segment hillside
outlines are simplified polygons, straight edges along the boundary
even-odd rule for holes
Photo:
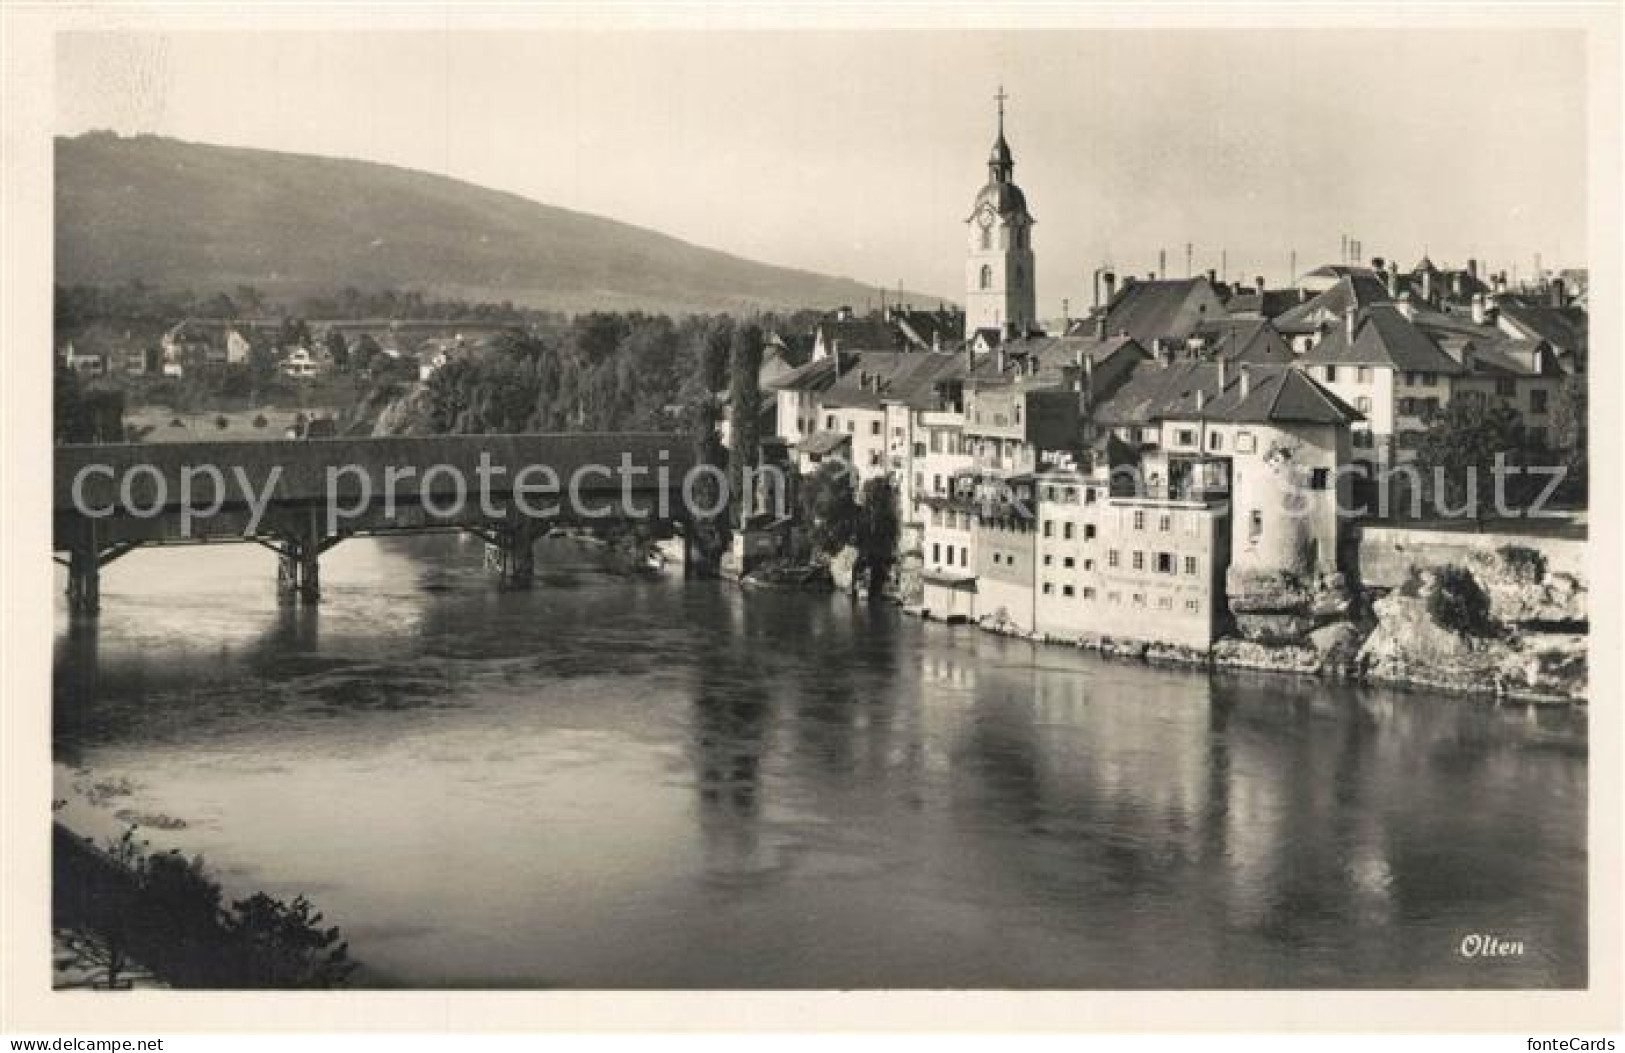
[[[853,281],[749,261],[631,225],[551,206],[451,179],[376,163],[198,144],[151,136],[129,138],[95,133],[55,141],[56,281],[65,284],[109,284],[137,278],[152,285],[208,292],[246,283],[278,295],[358,289],[415,289],[442,296],[565,310],[734,311],[756,307],[832,307],[843,303],[861,305],[876,290]]]

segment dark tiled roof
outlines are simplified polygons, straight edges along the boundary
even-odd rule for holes
[[[825,455],[839,449],[850,442],[850,436],[842,432],[826,431],[816,431],[800,442],[797,448],[797,452],[806,454]]]
[[[1334,325],[1317,344],[1301,357],[1304,364],[1328,365],[1345,364],[1386,366],[1405,371],[1458,374],[1462,367],[1438,346],[1433,340],[1392,305],[1381,304],[1359,311],[1355,336],[1351,342],[1345,323]]]
[[[1159,339],[1184,340],[1203,317],[1187,309],[1187,305],[1201,290],[1210,288],[1205,277],[1179,280],[1137,281],[1120,289],[1106,308],[1106,332],[1110,335],[1126,334],[1148,347]]]
[[[1306,333],[1316,329],[1325,315],[1339,318],[1352,308],[1389,301],[1385,284],[1374,276],[1362,276],[1343,276],[1336,284],[1307,301],[1283,313],[1274,320],[1275,327],[1283,333]]]
[[[1240,365],[1226,367],[1225,383],[1221,389],[1219,364],[1195,360],[1164,365],[1149,361],[1138,364],[1126,383],[1096,409],[1095,420],[1105,424],[1143,424],[1168,419],[1204,419],[1240,423],[1300,423],[1337,424],[1362,419],[1359,413],[1301,371],[1289,365],[1248,365],[1245,386]],[[1198,392],[1203,405],[1198,409]]]
[[[1497,307],[1512,323],[1534,336],[1548,341],[1555,347],[1571,351],[1584,350],[1586,345],[1588,322],[1585,310],[1575,307],[1555,307],[1525,298],[1508,296],[1497,301]]]
[[[769,388],[774,390],[823,391],[836,381],[836,364],[834,356],[827,356],[822,359],[818,359],[773,378],[769,383]]]
[[[1213,354],[1231,361],[1261,364],[1292,362],[1296,357],[1287,343],[1267,320],[1262,318],[1229,318],[1206,323],[1199,327],[1194,335],[1207,341]]]
[[[897,349],[903,345],[903,337],[893,326],[881,320],[870,318],[844,320],[828,319],[819,322],[817,328],[827,349],[837,344],[841,350],[862,351],[880,351]]]

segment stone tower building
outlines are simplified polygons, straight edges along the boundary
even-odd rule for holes
[[[988,161],[988,180],[977,194],[972,213],[968,218],[969,242],[966,277],[966,331],[968,336],[980,329],[994,329],[1008,335],[1022,335],[1036,327],[1034,258],[1031,246],[1031,229],[1034,223],[1022,191],[1013,181],[1013,157],[1004,135],[1004,91],[998,92],[998,133]]]

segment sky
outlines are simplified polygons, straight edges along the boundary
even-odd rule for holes
[[[1460,264],[1470,257],[1527,276],[1538,252],[1547,267],[1585,264],[1586,74],[1583,35],[1569,30],[1246,30],[657,32],[65,33],[57,45],[57,124],[60,135],[95,129],[387,162],[639,225],[756,260],[958,297],[964,288],[965,225],[994,134],[996,90],[1008,91],[1006,131],[1033,216],[1040,315],[1085,307],[1096,267],[1144,275],[1165,251],[1169,276],[1185,277],[1187,243],[1195,272],[1223,266],[1230,279],[1286,284],[1295,251],[1299,271],[1338,259],[1344,234],[1360,239],[1364,255]]]

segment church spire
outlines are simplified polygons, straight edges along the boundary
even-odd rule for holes
[[[1011,181],[1014,163],[1012,155],[1004,135],[1004,104],[1008,97],[1001,84],[995,96],[997,107],[997,136],[989,158],[989,178],[991,182],[1007,183]]]

